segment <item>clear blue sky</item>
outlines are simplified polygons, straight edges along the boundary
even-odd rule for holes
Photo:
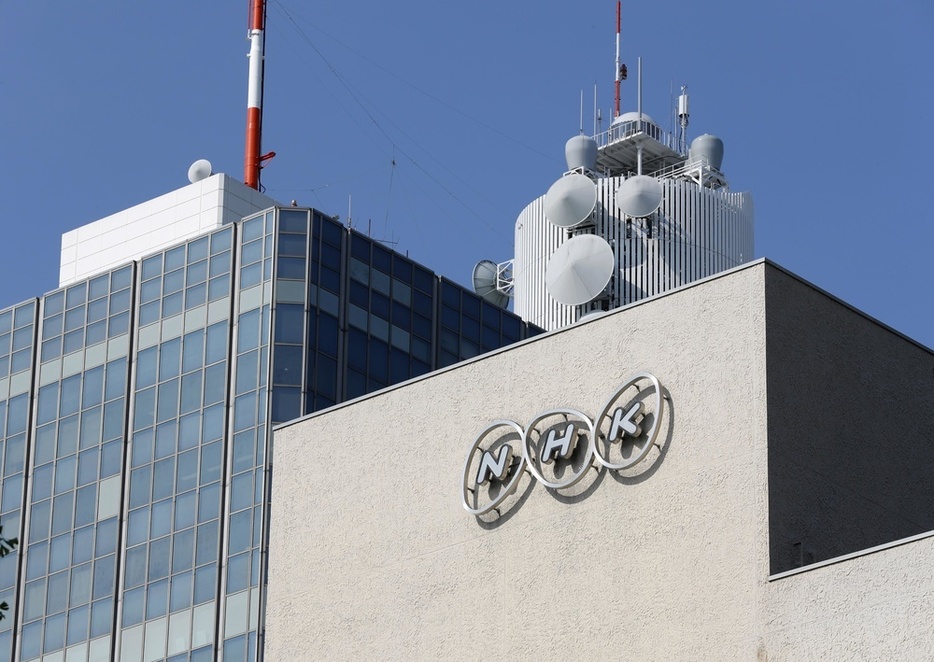
[[[462,3],[430,1],[268,0],[264,150],[279,153],[262,175],[268,195],[346,218],[350,206],[353,224],[464,284],[477,259],[510,259],[515,217],[563,172],[563,143],[578,130],[580,92],[584,89],[586,129],[592,128],[593,84],[606,119],[612,103],[615,1]],[[669,2],[623,2],[623,59],[633,74],[623,91],[624,109],[634,109],[636,56],[644,57],[644,110],[667,128],[672,89],[688,84],[692,102],[690,136],[712,132],[725,140],[724,170],[734,190],[752,190],[756,206],[756,251],[928,346],[934,346],[932,170],[927,165],[934,157],[934,4],[930,0],[771,2],[673,0]],[[35,0],[5,6],[0,77],[0,181],[4,239],[0,244],[0,308],[56,288],[61,233],[184,185],[191,161],[208,157],[216,171],[242,177],[247,61],[247,3],[181,1],[69,3]]]

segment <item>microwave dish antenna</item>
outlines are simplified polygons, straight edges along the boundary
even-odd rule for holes
[[[489,260],[482,260],[474,266],[472,274],[472,281],[474,292],[484,300],[501,308],[506,308],[509,300],[509,295],[497,287],[498,280],[499,268],[497,264]]]
[[[636,175],[624,181],[616,191],[615,199],[617,207],[625,214],[632,217],[645,217],[657,210],[662,202],[663,192],[661,185],[654,177],[643,175]]]
[[[586,234],[573,237],[562,244],[552,256],[546,268],[545,281],[548,292],[555,300],[566,305],[579,305],[584,304],[598,297],[605,289],[613,273],[615,260],[612,249],[606,240],[596,235]]]
[[[195,183],[204,179],[212,175],[212,164],[207,159],[200,159],[193,162],[188,171],[188,178],[191,183]]]
[[[563,177],[555,182],[549,189],[545,197],[545,204],[544,209],[546,218],[553,224],[559,227],[568,228],[579,225],[591,217],[596,207],[597,199],[597,191],[594,182],[587,176],[575,173]]]

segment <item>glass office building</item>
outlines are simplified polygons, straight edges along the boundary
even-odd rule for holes
[[[19,551],[0,560],[0,600],[11,605],[0,625],[0,659],[70,662],[77,660],[255,660],[261,657],[271,426],[522,339],[536,332],[516,316],[312,209],[274,208],[0,312],[0,519],[5,537],[19,537]]]

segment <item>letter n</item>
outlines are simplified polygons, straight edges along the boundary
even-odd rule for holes
[[[488,450],[483,451],[476,481],[478,485],[484,485],[493,478],[501,482],[505,480],[510,471],[513,451],[511,446],[504,445],[500,448],[498,457],[494,456],[492,452]]]

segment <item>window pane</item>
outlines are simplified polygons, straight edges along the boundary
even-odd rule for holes
[[[302,344],[304,336],[304,311],[303,306],[294,304],[281,304],[276,308],[275,337],[276,341],[295,344]]]
[[[303,350],[302,346],[276,345],[274,355],[273,383],[278,384],[299,386],[302,382],[302,372]]]
[[[94,568],[93,598],[105,597],[113,593],[114,587],[114,567],[115,557],[112,555],[96,560]]]
[[[149,508],[143,507],[130,512],[128,521],[127,538],[127,545],[131,546],[147,540],[149,527]]]
[[[197,530],[196,553],[196,565],[201,565],[207,563],[213,562],[217,559],[218,529],[218,522],[215,521],[199,526]]]
[[[167,576],[169,565],[169,554],[170,538],[164,538],[150,544],[148,574],[149,580],[159,579]]]
[[[36,430],[36,455],[34,460],[34,464],[41,465],[51,461],[55,454],[55,433],[56,425],[52,423]],[[7,462],[11,461],[9,453],[10,447],[10,443],[8,439],[7,444]]]
[[[184,335],[183,344],[182,372],[188,372],[202,366],[204,354],[204,330],[198,330]]]
[[[211,600],[215,598],[216,590],[215,582],[216,580],[216,567],[212,565],[207,567],[199,568],[195,574],[194,603],[199,604]],[[211,659],[210,657],[205,659]]]
[[[272,419],[277,422],[288,421],[301,415],[301,390],[298,388],[279,387],[273,390],[272,399]]]

